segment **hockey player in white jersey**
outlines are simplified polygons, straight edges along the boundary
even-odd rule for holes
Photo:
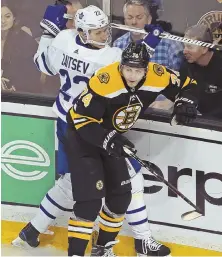
[[[60,74],[61,86],[59,93],[53,106],[54,110],[58,116],[57,122],[58,150],[58,159],[57,170],[61,175],[55,186],[49,190],[41,203],[37,214],[20,233],[18,238],[12,242],[15,246],[26,242],[33,247],[37,247],[39,243],[38,237],[40,233],[44,233],[52,222],[59,216],[66,212],[71,212],[74,204],[70,179],[63,143],[66,126],[66,114],[73,104],[74,99],[79,95],[94,72],[101,67],[121,59],[121,50],[117,48],[112,48],[108,45],[111,41],[111,30],[109,24],[108,17],[98,8],[93,5],[77,11],[75,20],[76,30],[63,30],[67,21],[65,6],[60,6],[49,6],[41,23],[44,33],[41,39],[38,50],[34,58],[34,60],[38,69],[48,75]],[[151,236],[147,219],[146,208],[143,197],[143,179],[140,173],[132,180],[134,196],[127,212],[127,219],[133,230],[135,239],[135,247],[138,254],[147,255],[165,256],[170,253],[169,249],[163,245],[155,241]],[[136,164],[130,165],[133,172]]]
[[[87,82],[94,72],[101,67],[121,59],[121,50],[118,48],[112,48],[108,45],[111,41],[111,29],[109,25],[108,17],[100,9],[95,6],[89,6],[76,12],[75,19],[75,24],[76,30],[72,29],[64,29],[68,20],[66,5],[56,5],[47,7],[44,17],[40,24],[44,31],[39,44],[38,50],[34,57],[34,62],[39,70],[50,76],[59,74],[61,83],[59,93],[53,106],[53,109],[57,115],[58,157],[57,170],[61,177],[56,184],[46,195],[40,205],[40,208],[37,214],[28,226],[22,231],[21,236],[26,234],[26,240],[30,245],[35,247],[39,244],[38,240],[29,240],[29,235],[28,231],[35,232],[35,235],[39,235],[39,233],[43,233],[56,217],[65,211],[72,211],[73,201],[70,179],[65,153],[63,146],[64,133],[66,129],[66,115],[68,110],[72,107],[75,97],[79,95],[85,87]]]

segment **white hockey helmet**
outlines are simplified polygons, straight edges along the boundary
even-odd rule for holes
[[[87,7],[82,9],[77,10],[75,17],[75,26],[78,31],[82,31],[85,35],[86,39],[84,43],[91,43],[99,45],[106,45],[110,43],[111,43],[112,38],[111,33],[111,29],[109,20],[107,15],[99,8],[95,6],[91,5]],[[93,41],[94,40],[90,40],[89,31],[89,30],[93,30],[105,27],[108,26],[109,34],[106,42],[105,43]]]

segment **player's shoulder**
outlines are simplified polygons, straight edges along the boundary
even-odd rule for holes
[[[94,75],[90,80],[89,85],[92,90],[97,94],[104,97],[111,98],[112,98],[119,95],[125,88],[124,84],[122,80],[121,75],[119,71],[119,62],[115,62],[96,71]]]
[[[106,73],[110,75],[110,76],[114,76],[118,74],[119,74],[119,64],[121,63],[117,62],[113,62],[115,63],[110,64],[99,69],[95,72],[96,77],[97,76],[101,74]]]
[[[66,45],[71,41],[69,40],[73,40],[73,42],[75,38],[78,34],[76,30],[74,29],[67,29],[62,31],[55,37],[55,39],[53,41],[53,46],[58,47],[62,47],[64,49]]]
[[[117,47],[112,47],[108,46],[104,48],[104,58],[106,58],[106,59],[111,61],[112,62],[120,61],[121,59],[122,51],[121,49]]]
[[[56,38],[72,38],[76,36],[77,34],[78,36],[78,33],[76,29],[67,29],[63,30],[58,34]]]
[[[154,62],[149,62],[148,65],[148,71],[156,76],[161,76],[165,74],[166,72],[167,74],[167,68],[164,66]]]
[[[144,86],[153,87],[161,87],[163,88],[167,86],[169,82],[170,73],[166,67],[157,63],[151,62],[149,62],[148,66],[148,70],[146,79],[144,83]]]
[[[169,68],[163,65],[161,65],[157,63],[153,62],[149,62],[148,67],[148,71],[150,72],[150,76],[152,74],[153,76],[158,77],[169,77],[171,73],[172,74],[177,74],[175,75],[179,76],[179,72]]]
[[[120,48],[116,47],[111,47],[109,46],[105,48],[108,53],[116,53],[121,55],[122,54],[122,50]]]

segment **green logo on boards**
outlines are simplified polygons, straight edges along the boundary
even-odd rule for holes
[[[48,171],[43,171],[42,167],[46,167],[46,170],[50,165],[50,160],[49,156],[45,150],[37,144],[29,141],[23,140],[16,140],[10,142],[6,144],[2,147],[2,157],[1,155],[2,169],[3,171],[10,176],[15,179],[22,180],[27,180],[31,181],[43,179],[47,175]],[[20,170],[16,169],[14,164],[29,165],[31,170],[33,166],[33,171],[27,172]],[[30,156],[20,154],[22,151],[22,149],[30,151]],[[32,157],[31,155],[33,152],[36,156]],[[38,167],[37,169],[34,167]]]
[[[50,120],[25,117],[2,115],[2,153],[1,157],[2,169],[1,167],[2,175],[2,201],[9,202],[27,204],[38,205],[41,201],[45,194],[55,183],[55,136],[54,129],[55,131],[54,121]]]

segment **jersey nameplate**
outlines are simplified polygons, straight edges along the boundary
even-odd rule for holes
[[[88,69],[90,65],[90,63],[85,62],[81,60],[79,60],[70,56],[63,54],[63,59],[61,63],[61,65],[67,69],[75,70],[83,74],[86,74]]]

